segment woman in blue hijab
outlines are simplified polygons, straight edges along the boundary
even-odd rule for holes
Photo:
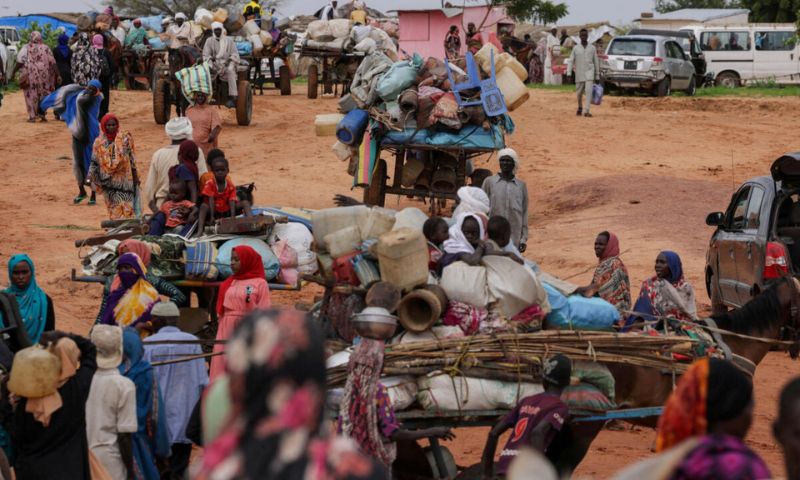
[[[687,321],[694,321],[697,317],[697,312],[694,288],[684,277],[681,260],[677,253],[670,251],[661,251],[656,259],[655,266],[656,275],[643,282],[639,296],[633,308],[633,312],[627,319],[626,328],[638,321],[655,321],[660,320],[664,317]]]
[[[26,254],[18,254],[11,257],[8,263],[8,274],[10,286],[3,292],[15,296],[28,336],[33,344],[37,344],[43,332],[55,330],[55,317],[52,299],[39,287],[36,281],[34,263]]]
[[[52,49],[61,80],[61,82],[58,87],[71,84],[72,82],[71,69],[71,51],[68,44],[69,42],[69,36],[65,33],[61,33],[58,38],[58,45]]]
[[[123,362],[119,368],[121,373],[135,384],[136,392],[138,429],[133,438],[134,468],[134,478],[138,480],[159,480],[160,476],[156,463],[156,458],[165,459],[170,456],[170,446],[165,415],[162,405],[162,399],[160,391],[154,377],[151,364],[144,359],[144,347],[137,331],[132,328],[126,328],[123,333]]]

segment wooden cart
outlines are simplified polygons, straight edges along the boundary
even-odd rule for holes
[[[300,48],[299,53],[300,58],[311,58],[315,62],[308,68],[308,85],[307,98],[316,99],[322,89],[322,94],[331,94],[342,96],[348,93],[356,70],[365,56],[364,52],[350,52],[339,50],[333,50],[309,47],[305,45]]]

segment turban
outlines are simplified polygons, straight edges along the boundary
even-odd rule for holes
[[[177,117],[168,121],[165,127],[165,134],[172,140],[184,140],[190,138],[192,135],[193,130],[191,122],[187,117]]]
[[[176,19],[174,20],[183,19],[181,20],[186,20],[187,18],[185,14],[181,12],[182,13],[177,13],[174,18]]]
[[[218,22],[213,22],[211,26],[212,31],[218,29],[222,29],[224,32],[224,27],[222,23]]]
[[[460,213],[479,213],[485,215],[489,215],[490,211],[490,201],[488,196],[481,188],[466,186],[458,189],[457,194],[459,199],[459,203],[454,212],[453,217],[457,217]]]
[[[509,157],[514,161],[515,165],[513,173],[516,175],[519,168],[519,159],[518,155],[516,151],[510,148],[503,148],[498,153],[498,159],[502,159],[504,157]]]

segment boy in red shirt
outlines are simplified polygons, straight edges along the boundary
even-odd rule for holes
[[[207,217],[211,219],[209,223],[213,224],[216,218],[228,215],[232,218],[236,217],[237,209],[243,211],[246,216],[252,216],[249,202],[238,200],[235,186],[229,177],[229,168],[228,161],[222,156],[217,156],[210,162],[211,170],[214,175],[214,180],[209,180],[202,186],[201,193],[203,203],[200,208],[198,231],[199,236],[203,235]]]
[[[165,233],[178,233],[181,235],[186,235],[196,220],[198,210],[195,204],[186,198],[188,193],[185,180],[176,179],[170,182],[167,200],[162,205],[157,213],[150,222],[150,228],[148,233],[151,235],[162,235]]]

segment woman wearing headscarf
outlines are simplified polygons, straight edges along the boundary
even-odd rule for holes
[[[630,327],[638,319],[649,321],[656,321],[661,320],[665,317],[679,320],[690,321],[697,319],[697,312],[694,287],[684,278],[681,259],[674,251],[663,251],[656,257],[655,268],[656,275],[643,282],[639,296],[633,308],[633,312],[628,318],[626,326]]]
[[[753,388],[750,379],[731,362],[713,358],[704,358],[694,363],[680,379],[676,388],[666,402],[663,413],[659,420],[655,450],[661,454],[624,470],[616,479],[621,480],[645,478],[657,480],[678,479],[706,480],[734,478],[747,479],[766,479],[772,477],[766,464],[743,441],[751,425],[753,413]]]
[[[81,202],[87,197],[85,185],[92,156],[93,145],[100,132],[99,122],[97,117],[102,96],[100,92],[102,85],[99,80],[90,80],[85,88],[75,83],[60,88],[42,100],[41,105],[42,112],[52,107],[55,114],[65,121],[72,134],[73,170],[79,189],[79,195],[72,200],[75,205]],[[94,205],[96,193],[92,191],[89,204]]]
[[[150,321],[150,311],[152,307],[159,299],[158,292],[146,279],[145,274],[146,269],[139,256],[134,253],[125,253],[119,257],[117,267],[118,273],[112,285],[112,289],[101,309],[98,323],[110,325],[118,325],[124,327],[130,326],[135,327],[140,324],[145,325]]]
[[[106,40],[102,34],[95,34],[92,39],[92,49],[98,52],[101,59],[101,72],[99,78],[103,86],[102,90],[103,98],[98,115],[98,119],[103,118],[109,112],[110,98],[110,92],[113,81],[113,75],[116,68],[113,57],[110,52],[105,46]]]
[[[34,123],[37,116],[46,122],[44,111],[39,108],[40,101],[54,90],[59,82],[59,74],[53,54],[47,46],[42,43],[42,36],[40,32],[32,31],[30,37],[30,41],[19,53],[15,70],[21,69],[20,83],[24,92],[25,102],[29,117],[28,122]]]
[[[463,261],[470,265],[478,265],[481,259],[487,252],[487,247],[484,241],[487,237],[483,219],[476,213],[462,213],[455,217],[455,222],[449,229],[449,238],[443,244],[444,254],[439,261],[439,272],[449,265],[457,261]]]
[[[120,127],[118,118],[113,114],[106,114],[99,123],[102,135],[98,136],[94,143],[89,177],[97,192],[102,193],[105,199],[109,217],[112,220],[137,218],[141,216],[138,193],[139,181],[135,160],[135,149],[132,137],[129,132],[119,133]]]
[[[36,280],[34,263],[26,254],[17,254],[10,258],[8,264],[9,287],[3,291],[15,297],[28,336],[32,343],[38,343],[43,332],[55,330],[55,317],[52,299],[38,286]]]
[[[451,25],[446,35],[444,42],[445,53],[448,60],[453,61],[460,57],[461,40],[459,31],[457,25]]]
[[[269,310],[255,312],[244,318],[230,339],[226,354],[229,360],[227,367],[230,389],[231,413],[222,431],[211,444],[206,446],[199,480],[258,479],[305,480],[374,480],[387,478],[386,472],[369,459],[359,454],[352,441],[339,437],[328,436],[324,427],[325,375],[323,338],[310,317],[296,310]]]
[[[60,80],[58,87],[71,84],[72,83],[71,66],[71,57],[72,53],[69,47],[69,36],[65,33],[61,33],[58,38],[57,42],[58,42],[57,46],[52,49],[53,58],[54,57]]]
[[[152,370],[152,366],[144,357],[144,348],[138,332],[130,327],[123,330],[123,361],[119,368],[120,372],[132,381],[136,387],[137,419],[138,430],[133,437],[134,471],[133,477],[137,480],[156,480],[160,478],[156,463],[156,457],[164,459],[169,457],[170,447],[165,414],[162,406],[163,400]]]
[[[477,187],[465,186],[458,189],[457,194],[458,200],[458,204],[454,210],[453,214],[453,218],[457,218],[459,215],[467,213],[478,213],[488,217],[491,209],[490,201],[488,196],[483,189]]]
[[[252,248],[248,246],[238,246],[233,249],[231,256],[231,267],[233,274],[224,281],[219,288],[216,306],[219,320],[216,340],[225,340],[229,338],[242,317],[253,310],[270,308],[271,304],[270,293],[261,256]],[[213,357],[210,366],[210,377],[211,381],[225,371],[225,358],[220,353],[226,350],[222,343],[216,343],[212,351],[219,354]]]
[[[5,424],[10,433],[15,452],[15,472],[17,480],[34,480],[55,478],[91,480],[88,442],[86,434],[86,404],[96,366],[96,347],[87,339],[74,335],[58,333],[52,352],[62,360],[58,391],[48,397],[33,399],[20,398],[13,407],[13,413]]]
[[[99,80],[102,74],[104,58],[100,52],[90,44],[89,35],[85,32],[81,32],[72,48],[73,52],[71,58],[71,69],[73,82],[82,86],[87,86],[91,80]]]
[[[186,183],[189,200],[196,204],[198,203],[199,180],[200,176],[198,162],[200,151],[196,143],[191,140],[185,140],[179,145],[178,156],[179,164],[170,168],[169,173],[169,181],[176,179],[181,180]]]
[[[587,297],[597,295],[616,307],[622,316],[621,318],[625,318],[630,310],[631,305],[630,284],[628,273],[626,268],[619,256],[620,252],[619,240],[616,235],[608,231],[604,231],[597,235],[594,245],[595,254],[599,260],[599,264],[596,268],[590,285],[580,288],[575,292]]]

